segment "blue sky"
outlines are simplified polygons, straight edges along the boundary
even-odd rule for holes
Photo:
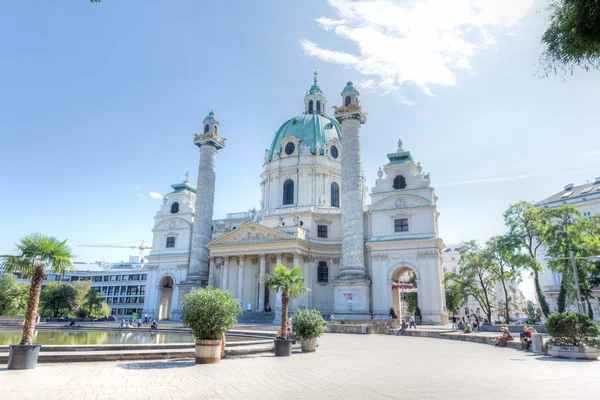
[[[161,202],[150,197],[150,191],[163,194],[189,170],[194,182],[197,174],[198,151],[191,140],[211,108],[220,121],[220,132],[228,138],[228,147],[219,153],[215,217],[259,206],[259,180],[263,154],[280,124],[303,111],[303,97],[315,69],[319,71],[319,82],[331,105],[339,104],[339,94],[348,79],[354,79],[370,119],[362,129],[364,166],[369,186],[374,184],[377,168],[386,163],[385,154],[394,150],[399,137],[431,176],[439,197],[440,229],[446,244],[474,238],[482,241],[504,231],[502,213],[512,201],[541,199],[556,192],[569,182],[582,183],[600,174],[597,95],[600,91],[600,73],[576,71],[573,76],[538,78],[539,38],[546,25],[545,1],[456,0],[450,8],[441,0],[415,2],[335,0],[198,2],[194,1],[161,2],[104,0],[100,3],[57,0],[50,2],[7,2],[0,7],[0,131],[3,139],[0,166],[0,253],[12,251],[14,240],[35,230],[68,239],[81,261],[124,260],[131,251],[96,248],[78,248],[78,244],[150,241],[154,216]]]

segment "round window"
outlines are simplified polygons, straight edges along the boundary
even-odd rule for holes
[[[330,150],[330,153],[333,158],[336,159],[338,158],[338,150],[336,146],[332,146]]]
[[[285,152],[288,156],[289,155],[293,154],[295,147],[294,143],[289,142],[285,147]]]

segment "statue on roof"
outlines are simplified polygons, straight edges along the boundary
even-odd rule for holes
[[[403,143],[401,139],[399,137],[398,141],[398,145],[397,152],[402,152],[404,151],[403,147]]]
[[[185,182],[188,183],[190,182],[189,177],[189,171],[186,171],[185,178]]]

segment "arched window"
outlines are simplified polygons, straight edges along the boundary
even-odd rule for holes
[[[325,262],[319,262],[318,267],[318,283],[328,283],[328,270],[327,263]]]
[[[217,132],[217,128],[218,128],[216,124],[214,127],[214,129],[215,135]]]
[[[316,111],[319,115],[321,112],[321,103],[318,99],[316,102]]]
[[[346,107],[350,105],[351,103],[351,95],[350,97],[349,95],[345,97],[345,105]]]
[[[209,126],[207,123],[204,128],[204,133],[208,133],[209,131]]]
[[[313,113],[313,101],[311,100],[309,100],[308,107],[308,113],[311,114]]]
[[[339,185],[336,183],[334,181],[331,185],[331,206],[334,207],[338,207],[339,209]]]
[[[283,189],[283,205],[287,205],[294,204],[294,181],[290,179],[289,179],[284,182]]]
[[[395,177],[393,183],[393,188],[396,189],[403,189],[407,187],[405,178],[401,175],[399,175]]]
[[[179,212],[179,206],[178,202],[174,202],[171,207],[171,211],[170,212],[174,214]]]

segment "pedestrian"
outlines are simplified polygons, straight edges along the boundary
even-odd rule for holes
[[[457,319],[455,315],[453,315],[452,318],[452,330],[456,330],[457,328]]]
[[[476,316],[473,316],[472,324],[473,332],[477,333],[479,328],[478,320]]]
[[[141,318],[142,317],[138,318],[137,325],[138,328],[140,328],[142,324],[142,320]]]
[[[149,320],[148,317],[148,313],[145,313],[144,318],[143,324],[144,322],[144,324],[148,324]]]
[[[123,320],[121,320],[120,324],[120,328],[124,328],[125,325],[125,321]]]
[[[401,328],[398,330],[397,335],[403,335],[407,328],[406,318],[401,318]]]
[[[411,315],[409,320],[410,322],[409,330],[411,328],[417,329],[415,322],[415,318],[414,315]]]

